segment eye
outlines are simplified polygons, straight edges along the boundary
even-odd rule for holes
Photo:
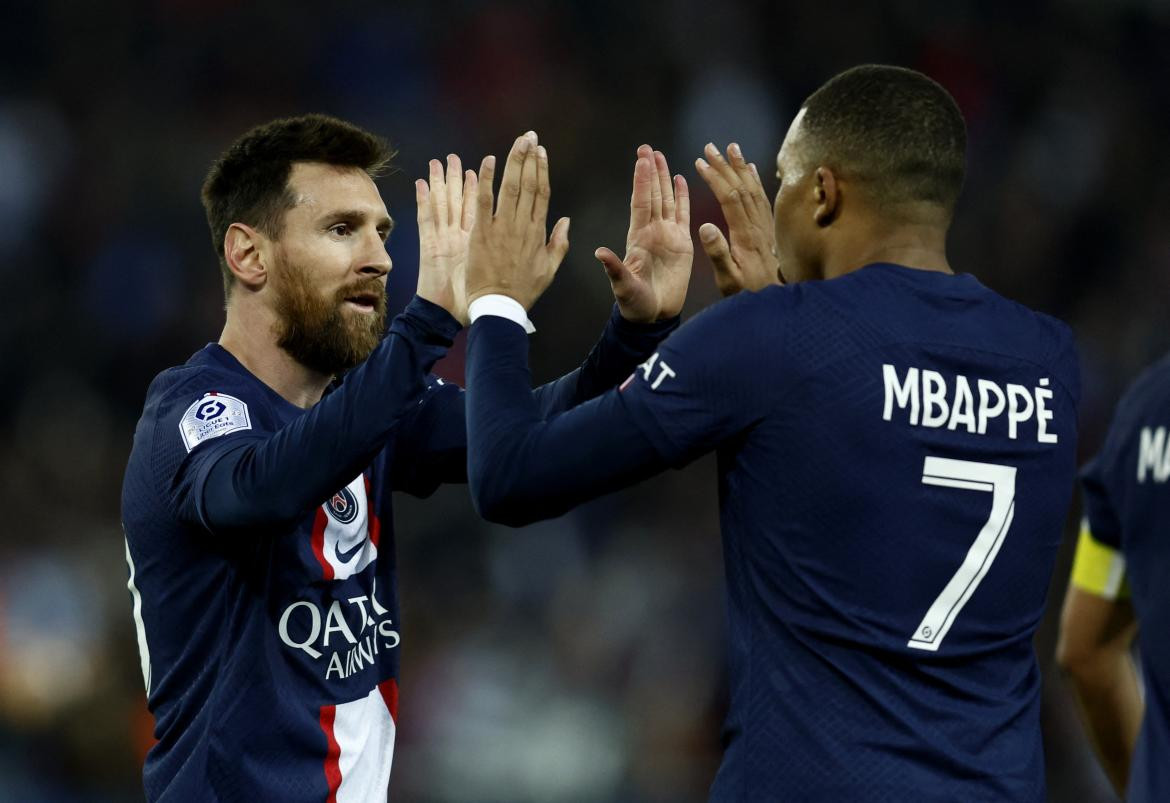
[[[329,228],[330,232],[338,236],[346,236],[352,233],[352,229],[348,223],[338,223]]]

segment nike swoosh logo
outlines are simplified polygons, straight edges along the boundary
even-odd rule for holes
[[[335,547],[335,553],[337,558],[340,563],[346,563],[350,562],[364,546],[366,542],[366,538],[362,538],[354,547],[349,550],[344,552],[340,549],[339,545]]]

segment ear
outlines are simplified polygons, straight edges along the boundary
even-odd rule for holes
[[[232,223],[226,231],[224,241],[224,257],[229,268],[237,281],[246,288],[257,291],[265,284],[267,277],[267,267],[263,252],[267,241],[264,235],[248,225],[240,223]]]
[[[831,168],[821,166],[816,169],[814,178],[813,187],[815,205],[814,212],[814,221],[818,226],[823,227],[830,225],[835,219],[839,211],[841,202],[840,185]]]

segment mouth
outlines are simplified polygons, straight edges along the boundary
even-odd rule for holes
[[[378,298],[376,294],[372,293],[358,293],[345,298],[343,303],[365,314],[374,314],[377,309]]]

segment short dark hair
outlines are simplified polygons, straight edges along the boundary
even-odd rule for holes
[[[807,155],[818,163],[841,170],[843,175],[862,181],[877,203],[893,205],[905,202],[928,202],[942,206],[949,217],[962,187],[965,171],[966,129],[962,115],[952,96],[936,82],[915,70],[885,65],[861,65],[836,75],[808,97],[804,104],[805,114],[802,124],[810,150]]]
[[[212,166],[203,184],[201,196],[223,276],[225,297],[229,296],[234,279],[223,255],[223,241],[229,226],[236,222],[246,223],[273,238],[280,237],[286,211],[294,206],[296,201],[287,184],[294,162],[312,162],[362,169],[373,178],[383,174],[395,153],[383,139],[348,122],[322,114],[307,115],[274,120],[251,129],[230,146]]]

